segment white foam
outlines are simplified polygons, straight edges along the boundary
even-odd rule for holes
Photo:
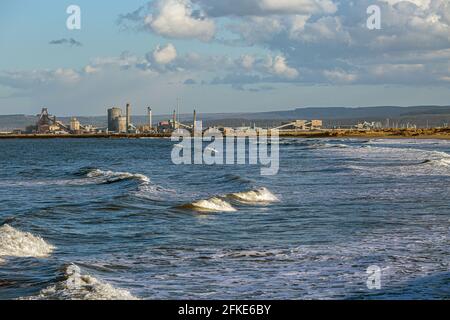
[[[22,299],[29,300],[139,300],[129,292],[127,290],[115,288],[109,284],[101,281],[89,275],[82,275],[80,268],[76,265],[72,264],[65,269],[65,279],[62,281],[41,291],[37,296],[28,297]]]
[[[41,237],[32,235],[31,233],[19,231],[6,224],[0,227],[0,263],[2,257],[32,257],[41,258],[49,256],[55,248],[55,247],[44,241]]]
[[[259,189],[242,192],[237,193],[233,193],[227,196],[229,197],[240,202],[249,203],[265,203],[278,202],[279,200],[277,197],[266,188],[263,188],[265,187]]]
[[[94,169],[87,174],[87,177],[92,178],[105,178],[107,182],[113,182],[128,179],[136,179],[144,183],[149,183],[150,179],[146,176],[142,174],[135,174],[127,172],[122,172],[106,171],[98,169]]]
[[[233,212],[237,211],[231,204],[217,197],[213,197],[205,200],[202,200],[196,201],[187,206],[199,211],[210,212]]]
[[[450,166],[450,158],[443,158],[441,159],[431,160],[428,162],[426,163],[428,164],[440,166],[446,167]]]

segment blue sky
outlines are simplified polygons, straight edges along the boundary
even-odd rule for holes
[[[2,0],[0,7],[0,114],[36,114],[44,105],[57,115],[102,115],[109,106],[121,106],[131,101],[137,113],[144,113],[148,104],[158,113],[170,113],[178,96],[182,100],[182,111],[189,112],[195,107],[201,112],[222,112],[282,110],[305,106],[357,106],[392,105],[450,104],[450,6],[448,0],[362,0],[358,1],[306,0],[170,0],[138,1],[134,0],[62,1]],[[66,7],[76,3],[81,9],[81,30],[67,30],[66,25]],[[370,30],[366,28],[367,6],[377,4],[381,11],[382,30]]]

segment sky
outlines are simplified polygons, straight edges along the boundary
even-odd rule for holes
[[[180,112],[191,112],[194,108],[201,112],[242,112],[287,110],[299,107],[315,106],[450,105],[450,0],[444,0],[225,0],[70,0],[2,0],[0,4],[0,114],[37,114],[43,106],[58,116],[87,115],[105,115],[107,108],[131,103],[135,114],[145,114],[146,106],[151,106],[156,114],[169,114],[180,98]],[[65,11],[71,4],[80,7],[80,29],[70,30],[65,23],[71,15]],[[367,21],[373,15],[366,10],[374,4],[380,9],[380,29],[368,28]]]

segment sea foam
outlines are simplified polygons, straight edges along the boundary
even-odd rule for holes
[[[65,268],[64,280],[57,283],[41,291],[38,295],[25,298],[21,300],[139,300],[129,292],[127,290],[115,288],[111,285],[105,282],[99,280],[89,275],[85,275],[81,273],[81,269],[76,264],[71,264]]]
[[[250,203],[267,203],[278,202],[279,200],[277,197],[266,188],[265,187],[254,190],[246,191],[244,192],[234,193],[227,195],[227,197],[240,202],[252,204]]]
[[[105,171],[103,170],[97,169],[93,169],[87,173],[87,177],[91,178],[100,179],[105,183],[111,183],[120,181],[125,180],[137,180],[143,183],[149,183],[150,179],[146,176],[142,174],[137,174],[126,172]]]
[[[33,257],[40,258],[49,256],[54,251],[55,247],[49,244],[40,237],[32,235],[31,233],[20,231],[6,224],[0,227],[0,262],[2,261],[2,257]]]
[[[199,200],[186,205],[180,206],[183,208],[190,209],[201,212],[233,212],[237,211],[231,204],[224,200],[217,197],[213,197],[208,199],[203,200]]]

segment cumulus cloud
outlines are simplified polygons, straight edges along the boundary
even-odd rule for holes
[[[229,84],[238,90],[252,84],[256,85],[276,83],[355,84],[435,84],[448,85],[450,76],[450,2],[446,0],[365,0],[353,1],[319,0],[156,0],[132,12],[119,17],[120,23],[135,23],[139,30],[149,31],[167,38],[215,41],[215,45],[222,45],[224,52],[220,54],[202,54],[191,52],[182,55],[177,52],[175,40],[151,50],[143,58],[126,52],[118,57],[105,57],[94,59],[85,67],[73,73],[67,70],[30,74],[30,81],[37,83],[65,80],[67,84],[85,76],[95,77],[110,69],[156,75],[170,75],[179,77],[174,83],[189,84],[189,79],[195,79],[196,83]],[[375,3],[382,8],[382,29],[371,31],[366,28],[367,7]],[[241,46],[238,57],[227,53],[226,45]],[[14,74],[3,75],[3,82],[15,83]],[[62,40],[54,44],[70,44],[69,40]],[[253,46],[250,53],[244,54],[248,46]]]
[[[153,58],[156,63],[163,65],[170,63],[175,60],[177,56],[177,52],[175,46],[170,43],[163,47],[162,48],[159,44],[153,53]]]
[[[357,80],[358,76],[355,74],[349,73],[345,71],[337,69],[333,69],[335,70],[324,70],[324,75],[330,82],[340,84],[346,84],[351,83]]]
[[[80,73],[73,69],[58,68],[53,70],[42,70],[20,71],[4,71],[0,73],[0,84],[12,88],[29,90],[27,89],[38,88],[56,84],[67,86],[75,84],[81,80],[81,76]]]
[[[234,0],[230,1],[218,0],[193,0],[193,2],[200,4],[209,15],[217,17],[224,16],[259,16],[279,14],[332,14],[336,12],[338,6],[331,0]]]
[[[255,57],[252,55],[245,55],[241,57],[241,64],[245,69],[250,70],[252,69],[255,62]]]
[[[171,38],[195,38],[204,41],[209,41],[215,36],[215,25],[214,21],[205,16],[202,12],[196,11],[195,14],[192,4],[189,0],[158,0],[154,8],[154,12],[145,17],[144,24],[156,33]]]
[[[297,78],[299,76],[299,72],[296,69],[289,66],[288,65],[284,56],[279,55],[272,58],[273,57],[268,57],[267,63],[266,65],[268,69],[271,73],[275,74],[284,78],[291,79]]]

